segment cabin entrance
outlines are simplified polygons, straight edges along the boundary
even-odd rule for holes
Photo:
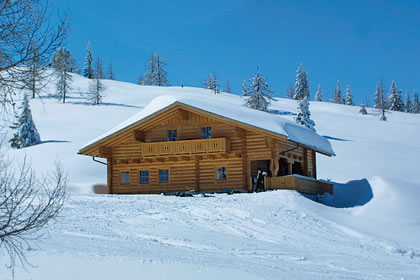
[[[259,169],[268,173],[266,174],[271,176],[270,165],[270,160],[252,160],[250,164],[251,170],[251,176],[252,178],[256,178],[258,172],[258,168]]]

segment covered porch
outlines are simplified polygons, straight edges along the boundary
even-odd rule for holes
[[[333,184],[322,181],[317,180],[313,178],[295,174],[292,175],[271,177],[264,177],[264,190],[274,190],[281,189],[294,190],[305,193],[314,194],[324,194],[327,192],[333,195]]]

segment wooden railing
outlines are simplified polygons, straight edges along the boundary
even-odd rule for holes
[[[215,138],[211,139],[187,140],[176,141],[162,142],[142,143],[144,157],[156,156],[185,155],[197,154],[216,153],[224,153],[229,152],[229,144],[227,138]]]
[[[285,189],[296,190],[300,192],[315,194],[323,194],[326,192],[333,193],[333,185],[325,182],[319,181],[315,179],[298,175],[297,176],[289,175],[290,176],[272,177],[266,177],[264,181],[265,188],[266,190],[281,189]]]

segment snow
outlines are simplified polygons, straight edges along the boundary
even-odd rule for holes
[[[318,133],[328,139],[337,157],[317,156],[318,178],[334,182],[334,195],[317,196],[318,203],[294,191],[272,191],[263,193],[184,197],[156,195],[99,195],[92,192],[93,185],[106,183],[106,166],[94,162],[88,157],[77,155],[78,150],[83,144],[123,122],[143,109],[153,100],[161,95],[173,96],[173,100],[196,100],[216,98],[220,108],[243,104],[243,98],[225,93],[215,96],[209,89],[143,86],[120,82],[104,80],[107,90],[103,105],[93,107],[87,99],[89,80],[73,74],[73,91],[65,105],[49,98],[31,100],[33,119],[43,139],[41,144],[19,150],[3,147],[8,157],[18,163],[26,154],[38,176],[53,169],[54,163],[58,158],[69,173],[68,198],[60,217],[47,228],[43,239],[32,243],[27,249],[29,261],[36,267],[17,268],[15,279],[238,279],[420,279],[420,178],[418,174],[418,161],[420,157],[419,136],[420,115],[397,112],[387,113],[388,122],[379,121],[380,113],[377,109],[367,108],[368,115],[360,115],[358,107],[311,101],[311,117],[316,122]],[[292,121],[297,111],[297,101],[288,99],[279,99],[270,106],[271,113]],[[5,267],[7,256],[3,253],[0,257],[0,279],[12,279],[11,274]],[[284,125],[289,137],[293,136],[293,126]],[[5,135],[7,139],[13,135],[10,129]]]

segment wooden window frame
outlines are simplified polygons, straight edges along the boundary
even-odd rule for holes
[[[139,182],[137,182],[141,185],[150,184],[151,174],[150,170],[148,169],[142,169],[144,170],[139,170]],[[144,172],[148,172],[148,177],[147,175],[148,181],[146,182],[142,182],[142,177],[141,173]]]
[[[215,169],[215,181],[218,183],[224,183],[228,181],[228,171],[227,173],[228,169],[227,166],[216,166]],[[219,173],[218,175],[219,168],[224,168],[225,173],[224,171],[225,178],[221,180],[219,180]]]
[[[168,168],[166,169],[158,169],[158,177],[159,183],[161,183],[165,184],[170,183],[170,169]],[[166,171],[168,172],[167,177],[168,178],[167,181],[162,181],[161,178],[161,171]]]
[[[130,171],[120,171],[120,185],[128,185],[129,187],[130,183]],[[127,183],[123,182],[123,173],[127,173],[128,175],[128,181]]]

